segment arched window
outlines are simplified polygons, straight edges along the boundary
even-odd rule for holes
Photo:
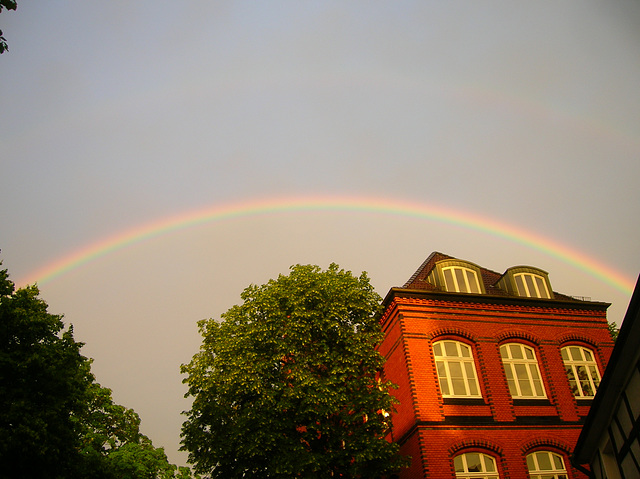
[[[519,343],[509,343],[500,346],[500,352],[510,392],[513,398],[544,398],[546,396],[535,352],[532,348]]]
[[[443,267],[442,272],[444,277],[446,290],[450,292],[477,293],[481,293],[481,290],[476,271],[472,269],[460,266],[452,266],[448,267]]]
[[[497,471],[495,459],[488,455],[480,453],[466,453],[458,455],[454,459],[454,467],[456,475],[456,479],[498,479],[499,475]]]
[[[561,354],[572,392],[577,397],[593,397],[600,383],[600,376],[597,365],[592,351],[586,348],[579,346],[568,346],[561,349]]]
[[[433,344],[433,350],[435,358],[438,377],[443,397],[481,397],[474,361],[471,348],[467,345],[458,341],[448,340],[443,340]]]
[[[536,274],[525,272],[527,273],[520,273],[514,274],[514,278],[519,295],[521,296],[539,298],[551,298],[545,279],[541,276]]]
[[[539,451],[528,455],[526,459],[529,474],[531,479],[567,479],[567,473],[562,456],[548,451]]]

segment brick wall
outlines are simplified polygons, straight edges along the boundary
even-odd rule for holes
[[[560,347],[576,344],[594,350],[601,375],[613,348],[607,325],[606,306],[601,303],[556,301],[525,298],[507,299],[426,291],[420,292],[399,289],[387,297],[382,323],[386,338],[378,349],[386,357],[385,376],[400,387],[392,392],[400,402],[394,415],[392,439],[401,445],[401,453],[412,456],[412,466],[402,472],[401,478],[454,478],[453,457],[458,454],[477,451],[490,455],[497,461],[501,478],[527,478],[526,455],[540,449],[560,454],[563,458],[570,478],[582,478],[586,476],[571,468],[568,458],[580,432],[581,424],[589,409],[590,400],[578,400],[573,396],[560,353]],[[431,344],[445,338],[464,343],[472,349],[483,399],[442,399]],[[544,384],[547,399],[511,399],[499,349],[505,342],[519,342],[534,349]]]

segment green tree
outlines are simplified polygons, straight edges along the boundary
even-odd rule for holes
[[[357,277],[333,264],[323,272],[316,266],[293,266],[288,276],[282,275],[262,286],[251,285],[240,295],[245,303],[233,307],[222,315],[223,321],[205,320],[198,322],[204,343],[190,363],[181,367],[193,404],[182,429],[182,449],[189,451],[189,459],[199,473],[210,474],[212,478],[277,478],[308,477],[381,478],[397,471],[405,461],[397,455],[397,446],[384,439],[391,424],[387,419],[395,401],[388,391],[392,384],[380,378],[384,359],[375,349],[382,336],[377,316],[381,298],[375,293],[366,274]]]
[[[13,0],[0,0],[0,14],[4,8],[10,10],[16,10],[18,4]],[[2,30],[0,30],[0,54],[1,54],[8,50],[8,46],[6,40],[3,36]]]
[[[84,412],[84,392],[91,380],[89,362],[80,353],[81,344],[74,341],[72,327],[65,330],[61,317],[47,313],[47,304],[38,297],[38,288],[33,286],[15,291],[5,269],[0,274],[0,401],[0,455],[3,459],[3,473],[10,477],[71,477],[78,460],[77,438],[81,430],[77,420]]]
[[[119,479],[190,478],[189,468],[179,468],[169,463],[162,448],[155,448],[147,437],[139,432],[140,418],[133,410],[114,404],[110,390],[99,385],[91,372],[91,361],[80,353],[82,344],[74,340],[72,327],[65,328],[61,316],[47,313],[47,305],[39,296],[38,287],[32,286],[16,290],[5,269],[0,271],[0,462],[2,478],[65,478]]]
[[[608,322],[608,328],[613,342],[616,342],[620,330],[615,322]]]
[[[186,468],[179,468],[169,463],[163,448],[155,448],[150,439],[140,432],[140,416],[133,410],[114,403],[111,390],[92,382],[86,392],[86,409],[81,419],[81,453],[84,460],[86,477],[95,477],[95,471],[101,471],[102,477],[109,479],[129,479],[156,478],[160,479],[191,478],[190,470]]]

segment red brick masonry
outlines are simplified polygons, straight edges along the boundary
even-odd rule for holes
[[[575,344],[588,348],[595,353],[599,369],[603,373],[613,347],[606,319],[606,303],[570,300],[527,298],[395,288],[385,298],[385,309],[381,322],[386,336],[378,350],[386,357],[385,376],[400,387],[392,392],[400,402],[393,417],[392,440],[400,444],[402,453],[412,457],[412,465],[401,473],[401,478],[454,478],[453,456],[467,452],[481,452],[494,457],[501,478],[521,479],[528,478],[526,455],[537,450],[551,451],[562,456],[570,478],[587,477],[571,467],[569,457],[589,409],[590,399],[576,399],[571,391],[560,352],[561,347]],[[442,398],[432,348],[433,342],[451,338],[472,348],[482,398]],[[519,342],[535,350],[547,397],[542,399],[511,399],[499,349],[506,342]]]

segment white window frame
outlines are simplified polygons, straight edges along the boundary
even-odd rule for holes
[[[535,351],[534,349],[521,343],[514,342],[510,342],[500,346],[500,353],[511,396],[514,398],[547,398],[546,393]],[[532,394],[527,394],[523,393],[523,388],[528,387]]]
[[[460,454],[454,457],[454,469],[456,479],[499,479],[499,474],[497,468],[496,460],[492,456],[477,452],[469,453]],[[478,459],[479,465],[482,470],[470,470],[469,461],[472,455],[475,456],[479,456]]]
[[[526,459],[528,471],[531,479],[567,479],[568,475],[565,464],[564,458],[559,454],[549,451],[537,451],[527,455]],[[539,458],[543,455],[547,456],[551,469],[541,469]],[[558,460],[560,461],[561,467],[558,466]]]
[[[443,398],[481,398],[482,395],[475,366],[475,362],[471,346],[461,342],[453,340],[441,340],[433,343],[433,349],[436,365],[436,369]],[[464,393],[460,394],[460,386],[463,386]],[[455,355],[450,354],[454,348],[455,350]],[[458,394],[454,393],[454,390],[458,390]]]
[[[522,272],[520,273],[514,273],[514,280],[519,296],[538,298],[549,299],[551,298],[550,292],[548,288],[546,279],[540,275],[528,272]],[[531,278],[531,284],[528,284],[526,278]]]
[[[445,286],[445,289],[450,292],[458,292],[479,294],[483,292],[479,281],[478,274],[475,270],[464,266],[455,265],[453,266],[445,266],[441,268]],[[462,278],[457,277],[456,270],[462,271]],[[450,272],[451,276],[451,281],[447,281],[447,272]],[[469,279],[469,275],[472,275],[474,281]],[[462,285],[460,279],[464,283]]]
[[[561,354],[569,382],[573,393],[576,398],[590,398],[594,397],[600,384],[601,380],[600,372],[595,357],[594,351],[586,347],[575,345],[571,345],[561,348]],[[585,384],[591,388],[591,393],[585,390]],[[574,358],[574,354],[578,350],[580,358]]]

